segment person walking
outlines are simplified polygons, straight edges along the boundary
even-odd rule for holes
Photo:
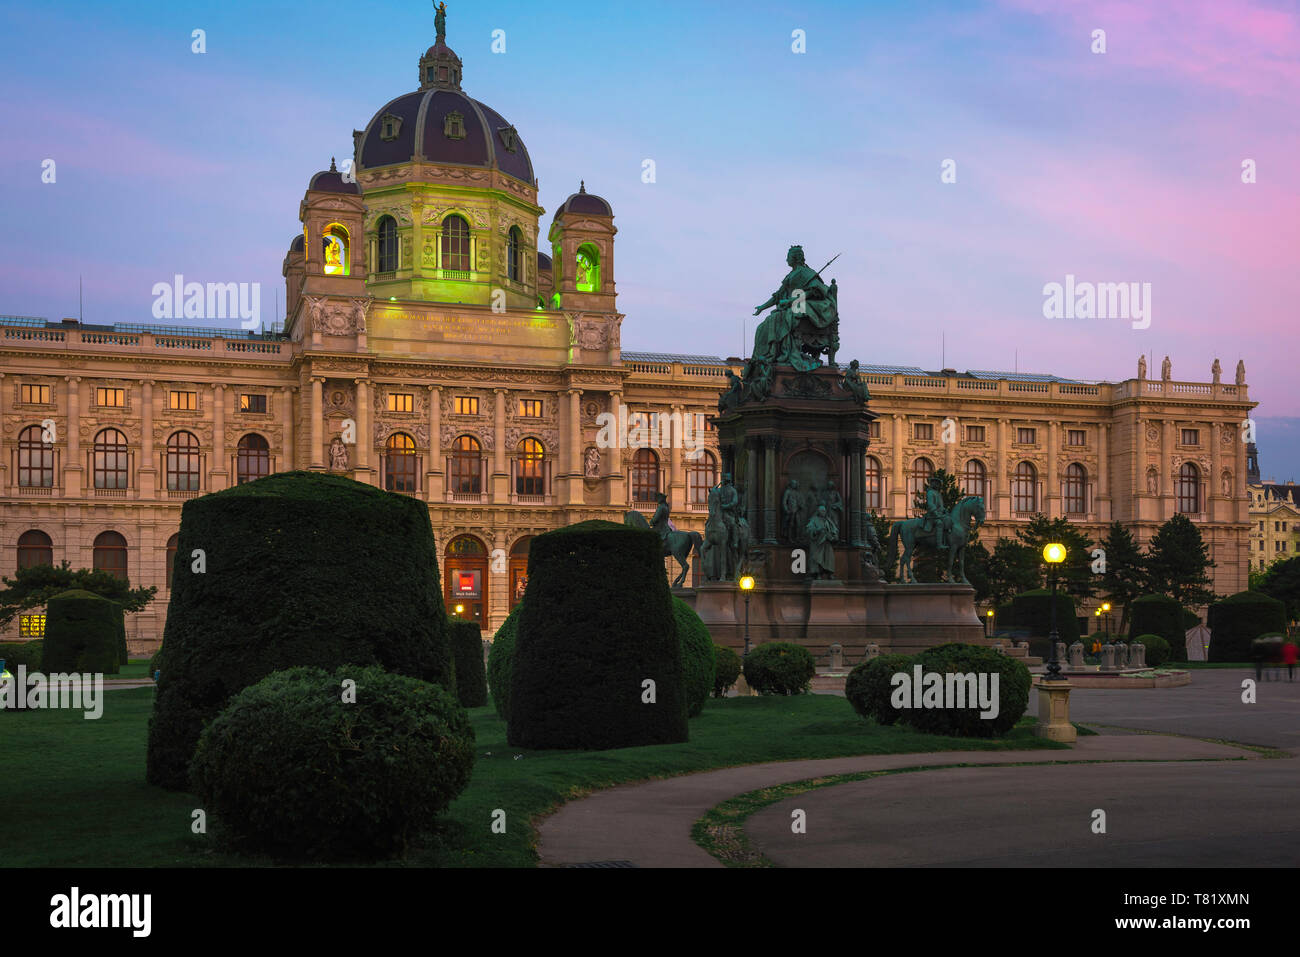
[[[1285,642],[1282,648],[1282,662],[1286,665],[1287,669],[1288,681],[1293,681],[1295,668],[1300,651],[1295,643],[1291,642]]]

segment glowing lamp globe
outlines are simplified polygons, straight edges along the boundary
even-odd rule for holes
[[[741,590],[747,592],[753,589],[755,585],[755,579],[751,576],[746,575],[739,579],[738,584]]]
[[[1045,546],[1043,550],[1043,555],[1046,562],[1050,564],[1058,564],[1063,562],[1066,556],[1066,547],[1057,543],[1052,543]]]

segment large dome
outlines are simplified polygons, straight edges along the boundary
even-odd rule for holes
[[[359,146],[359,166],[364,169],[415,162],[431,162],[497,169],[532,186],[536,185],[530,158],[521,138],[510,123],[494,110],[457,89],[436,87],[412,92],[394,99],[377,112],[365,129]]]

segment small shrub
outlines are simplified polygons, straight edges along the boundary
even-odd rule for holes
[[[1214,603],[1209,608],[1208,625],[1211,630],[1209,660],[1213,662],[1245,662],[1251,660],[1251,641],[1262,634],[1286,631],[1285,603],[1258,592],[1243,591]]]
[[[41,672],[44,639],[35,639],[26,642],[0,643],[0,658],[6,661],[6,669],[16,676],[18,666],[25,666],[28,673]]]
[[[1166,663],[1170,660],[1170,647],[1168,642],[1161,636],[1153,634],[1142,634],[1133,639],[1133,644],[1142,644],[1145,648],[1145,661],[1146,665],[1153,667]]]
[[[789,695],[804,693],[809,690],[815,670],[815,660],[808,650],[794,643],[774,642],[758,646],[743,660],[743,671],[748,685],[760,694]]]
[[[487,669],[487,678],[492,701],[498,716],[504,721],[509,722],[510,688],[517,631],[523,607],[522,602],[514,608],[495,634],[489,651]]]
[[[44,674],[67,673],[89,673],[116,674],[120,671],[118,632],[122,608],[112,601],[85,590],[70,590],[50,598],[47,607],[41,670]]]
[[[715,659],[715,670],[713,686],[713,695],[717,698],[723,698],[729,689],[737,682],[742,670],[741,658],[729,647],[714,644],[713,648]]]
[[[468,784],[474,758],[474,733],[464,711],[445,688],[413,678],[389,673],[380,668],[343,666],[331,674],[320,668],[300,667],[274,673],[237,693],[200,736],[190,770],[193,790],[212,815],[222,837],[237,850],[311,860],[373,858],[403,851]],[[356,703],[344,703],[339,689],[346,678],[356,681]]]
[[[926,733],[970,737],[989,737],[1002,734],[1014,727],[1027,708],[1031,681],[1029,670],[1020,661],[987,648],[957,643],[951,643],[925,650],[913,658],[913,666],[920,665],[923,676],[932,672],[943,674],[998,674],[998,714],[992,718],[982,718],[979,706],[959,708],[911,708],[900,711],[901,720]]]
[[[487,702],[487,682],[484,661],[481,629],[477,622],[453,618],[448,620],[448,631],[454,658],[456,695],[462,707],[473,708],[484,706]]]
[[[715,661],[712,640],[707,628],[698,615],[684,600],[673,596],[673,608],[677,635],[681,651],[685,699],[688,717],[694,717],[700,714],[713,686],[715,674]]]
[[[891,706],[890,697],[892,690],[891,679],[895,673],[911,671],[913,660],[911,656],[900,654],[884,654],[859,664],[853,668],[846,680],[845,695],[860,716],[870,718],[882,725],[891,725],[897,722],[900,712]]]

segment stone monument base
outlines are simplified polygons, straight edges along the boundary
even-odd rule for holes
[[[852,666],[867,657],[869,645],[876,645],[880,653],[912,654],[936,645],[953,642],[990,646],[974,607],[974,591],[970,586],[944,583],[890,584],[819,580],[765,583],[749,594],[749,632],[751,647],[774,641],[793,642],[806,648],[816,657],[830,656],[830,645],[841,644],[846,665]],[[706,582],[693,589],[673,589],[673,593],[691,605],[709,630],[714,642],[742,653],[745,642],[745,595],[733,582]]]

